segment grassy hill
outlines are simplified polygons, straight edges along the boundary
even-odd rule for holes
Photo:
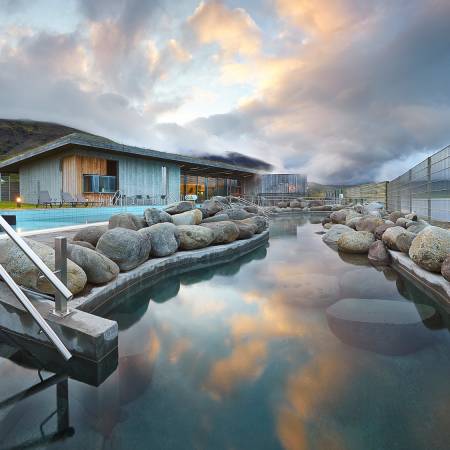
[[[80,131],[73,128],[53,123],[42,122],[27,120],[16,120],[0,119],[0,160],[4,159],[41,145],[71,133]]]

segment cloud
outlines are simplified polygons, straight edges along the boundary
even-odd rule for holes
[[[208,2],[201,2],[193,14],[189,19],[189,23],[195,32],[199,41],[204,44],[217,43],[227,56],[238,54],[249,56],[259,53],[261,44],[261,31],[251,17],[244,9],[240,8],[230,9],[221,2],[217,1],[210,1]]]

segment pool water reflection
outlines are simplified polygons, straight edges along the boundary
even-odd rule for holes
[[[375,346],[368,349],[360,342],[343,340],[339,330],[330,328],[325,311],[328,306],[343,298],[383,299],[433,305],[417,288],[388,268],[376,269],[368,264],[366,257],[339,254],[322,243],[316,216],[275,220],[271,225],[270,248],[262,248],[230,264],[174,276],[128,295],[127,301],[108,317],[118,321],[120,330],[118,369],[98,388],[69,379],[70,422],[76,433],[69,439],[45,445],[49,448],[190,449],[445,449],[450,441],[450,390],[448,380],[450,369],[450,338],[447,315],[440,311],[433,321],[420,325],[420,339],[426,335],[426,344],[420,346],[408,332],[406,351],[391,355]],[[44,391],[37,398],[24,400],[12,411],[22,422],[7,427],[0,423],[0,438],[3,446],[11,447],[20,443],[25,433],[35,434],[54,399]],[[1,398],[33,380],[35,371],[17,366],[6,358],[0,360]]]

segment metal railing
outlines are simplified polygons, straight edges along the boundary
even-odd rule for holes
[[[67,276],[67,260],[65,252],[66,244],[65,238],[59,238],[57,242],[55,256],[55,263],[62,267],[58,272],[58,277],[49,268],[40,258],[0,215],[0,225],[4,231],[42,273],[45,278],[49,281],[56,290],[54,314],[60,317],[63,317],[68,314],[67,303],[73,296],[64,283]],[[4,267],[0,263],[0,276],[11,290],[14,295],[32,317],[37,324],[47,337],[55,346],[65,360],[69,360],[72,356],[68,350],[53,330],[44,319],[18,285],[8,273]]]

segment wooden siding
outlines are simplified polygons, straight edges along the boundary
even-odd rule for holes
[[[102,158],[74,155],[66,157],[62,159],[62,183],[64,192],[68,192],[75,196],[83,193],[83,174],[90,174],[107,175],[107,160]]]
[[[29,203],[36,204],[38,200],[38,190],[47,190],[52,198],[60,200],[62,184],[62,175],[59,158],[48,158],[45,159],[33,161],[20,167],[19,173],[20,177],[20,194],[24,203]]]

